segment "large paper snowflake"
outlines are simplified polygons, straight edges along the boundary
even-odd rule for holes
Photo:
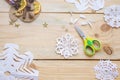
[[[89,8],[90,8],[97,11],[98,10],[102,9],[104,6],[104,0],[67,0],[65,1],[71,3],[75,4],[76,8],[81,11],[83,11]]]
[[[6,44],[4,48],[4,50],[2,54],[0,54],[0,80],[38,80],[38,76],[39,72],[36,70],[30,67],[31,63],[32,63],[33,57],[31,52],[24,52],[26,53],[22,55],[21,53],[21,55],[18,53],[19,47],[18,45],[9,43],[10,44]]]
[[[113,80],[118,76],[117,65],[112,63],[110,60],[100,60],[100,62],[94,67],[96,74],[96,78],[99,80]]]
[[[106,23],[112,27],[120,27],[120,5],[114,5],[112,6],[111,6],[105,9],[104,14],[106,15],[104,17],[106,22],[108,22]]]
[[[66,35],[61,37],[57,39],[56,52],[56,53],[60,54],[66,58],[70,57],[71,56],[76,55],[78,52],[78,43],[77,39],[73,39],[75,38],[71,35],[67,33]]]

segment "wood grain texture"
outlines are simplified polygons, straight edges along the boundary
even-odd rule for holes
[[[41,4],[42,8],[42,12],[70,12],[71,11],[75,12],[79,12],[81,11],[78,11],[74,5],[69,3],[65,2],[65,0],[38,0]],[[4,1],[6,0],[2,0],[0,3],[0,12],[8,12],[9,10],[9,5]],[[118,0],[105,0],[105,7],[107,7],[113,5],[120,4],[120,1]],[[82,13],[92,13],[93,11],[89,9],[84,12],[81,12]],[[101,10],[96,12],[100,13],[104,13],[103,12],[104,9]]]
[[[15,23],[21,24],[18,28],[13,25],[9,25],[9,20],[10,22],[9,15],[9,10],[10,6],[4,1],[6,0],[1,0],[0,5],[0,50],[1,52],[5,43],[15,43],[19,45],[20,45],[20,52],[23,53],[28,50],[32,52],[34,56],[34,62],[36,66],[36,67],[40,72],[40,80],[96,80],[95,75],[93,68],[97,63],[99,59],[112,59],[114,63],[118,64],[119,72],[120,74],[120,54],[119,56],[120,50],[120,39],[119,32],[120,34],[120,29],[112,28],[104,26],[106,25],[106,24],[103,17],[104,16],[103,11],[105,8],[95,13],[93,13],[93,11],[89,9],[84,12],[80,12],[76,9],[74,5],[68,3],[63,0],[39,0],[37,1],[41,2],[42,7],[42,11],[40,15],[34,22],[30,23],[24,23],[19,20]],[[100,40],[102,44],[102,46],[107,45],[111,47],[113,51],[113,54],[111,55],[106,54],[103,50],[103,49],[95,54],[96,55],[92,57],[88,57],[84,54],[83,49],[83,44],[82,40],[76,32],[73,26],[69,24],[70,20],[70,11],[73,11],[73,17],[74,19],[79,17],[79,16],[78,12],[86,16],[88,21],[90,19],[95,21],[95,23],[93,23],[91,29],[89,25],[85,26],[80,26],[80,27],[84,32],[86,35],[92,37],[96,38]],[[76,38],[79,40],[79,54],[76,56],[70,57],[68,60],[64,60],[63,56],[58,55],[55,53],[56,39],[57,38],[66,33],[66,29]],[[109,7],[108,6],[120,4],[120,0],[105,0],[105,7]],[[43,26],[44,21],[48,23],[48,27],[47,28],[43,27]],[[77,23],[79,24],[82,22],[87,21],[83,19],[79,19],[81,20]],[[116,80],[120,80],[120,75],[119,75]]]
[[[36,68],[38,68],[39,69],[40,73],[40,80],[97,80],[95,77],[95,73],[93,67],[94,69],[94,66],[99,62],[97,61],[68,61],[62,60],[64,61],[35,61],[34,63],[40,66]],[[118,70],[120,74],[120,62],[118,61],[114,61],[112,62],[118,65]],[[120,80],[120,75],[115,79],[116,80]]]
[[[120,40],[119,33],[120,29],[114,29],[110,28],[109,30],[104,31],[103,32],[101,28],[103,24],[105,24],[102,14],[86,14],[84,15],[88,18],[86,19],[91,19],[95,21],[91,29],[90,26],[80,26],[86,35],[99,39],[103,45],[103,46],[108,44],[110,46],[113,48],[113,54],[111,55],[107,55],[103,50],[103,49],[99,52],[97,52],[95,56],[91,57],[86,57],[88,56],[84,55],[83,48],[83,42],[82,40],[76,32],[73,26],[74,25],[69,25],[70,19],[70,14],[58,14],[44,13],[40,14],[40,15],[36,21],[32,23],[24,23],[19,20],[15,23],[19,23],[21,27],[17,28],[13,26],[15,25],[9,25],[9,17],[7,13],[0,13],[1,18],[0,19],[1,23],[0,24],[1,29],[0,30],[1,34],[0,37],[0,41],[1,41],[0,45],[3,46],[5,43],[10,42],[16,43],[20,45],[23,52],[24,51],[29,50],[33,52],[35,57],[35,59],[63,59],[63,57],[55,53],[56,39],[57,38],[60,36],[66,34],[65,29],[68,29],[68,32],[72,34],[73,36],[79,40],[79,48],[80,48],[78,56],[74,56],[69,58],[72,59],[111,59],[120,59],[119,50],[120,48],[118,44],[120,44]],[[46,28],[44,28],[42,24],[45,23],[43,22],[47,22],[48,23],[48,27]],[[74,14],[73,17],[76,18],[80,15],[78,14]],[[82,19],[77,23],[80,23],[85,21],[87,21]],[[98,16],[100,17],[97,17]],[[119,36],[116,36],[117,35]]]

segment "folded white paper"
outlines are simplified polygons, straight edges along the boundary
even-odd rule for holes
[[[66,0],[66,2],[73,3],[76,7],[78,10],[83,11],[89,8],[90,8],[97,11],[98,10],[102,9],[104,6],[104,0]]]
[[[15,44],[9,43],[4,46],[4,50],[0,55],[0,80],[38,80],[38,78],[39,72],[36,70],[30,67],[31,64],[33,60],[33,56],[31,52],[28,52],[30,51],[23,53],[25,54],[20,54],[19,51],[19,46]]]

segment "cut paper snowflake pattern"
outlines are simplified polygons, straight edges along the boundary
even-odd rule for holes
[[[29,52],[25,52],[25,54],[19,54],[19,46],[15,44],[9,43],[4,46],[4,50],[3,53],[0,54],[0,80],[38,80],[38,76],[39,72],[36,70],[30,67],[31,64],[33,60],[33,56],[31,52],[27,51]]]
[[[109,26],[110,25],[112,27],[120,27],[120,5],[115,5],[111,6],[105,9],[104,11],[105,17],[104,15],[105,20]]]
[[[102,9],[104,6],[104,0],[64,0],[67,2],[74,4],[79,11],[83,11],[89,8],[90,8],[96,11]]]
[[[78,40],[73,37],[73,36],[68,33],[63,36],[57,39],[56,49],[56,53],[60,54],[61,55],[65,57],[63,58],[67,58],[72,56],[78,54]]]
[[[117,65],[113,63],[109,60],[100,60],[98,64],[94,67],[94,69],[96,73],[96,78],[99,80],[114,80],[119,74],[117,69]]]

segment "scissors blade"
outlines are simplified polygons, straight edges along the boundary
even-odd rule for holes
[[[86,37],[83,32],[79,27],[80,26],[76,26],[75,24],[74,28],[75,26],[75,29],[82,38],[85,39]]]

